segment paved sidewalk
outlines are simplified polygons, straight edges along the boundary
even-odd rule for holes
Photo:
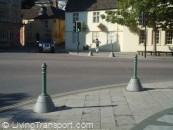
[[[86,130],[90,129],[97,130],[136,130],[173,130],[173,81],[170,82],[167,82],[144,84],[143,83],[144,91],[138,92],[130,92],[125,90],[126,86],[123,85],[119,86],[101,87],[103,88],[96,89],[75,93],[71,95],[63,96],[59,97],[59,96],[52,98],[54,103],[57,108],[55,112],[48,113],[42,114],[34,113],[32,110],[35,102],[18,107],[12,111],[0,114],[0,129],[5,130],[15,128],[18,130],[22,130],[22,128],[28,128],[28,130],[34,129],[38,130],[42,130],[43,128],[47,128],[47,130],[54,130],[58,127],[63,127],[63,129],[58,129],[59,130],[70,130],[71,127],[74,130]]]
[[[114,52],[116,58],[119,57],[130,58],[135,57],[133,56],[137,53],[131,52]],[[111,52],[108,52],[102,51],[98,53],[97,53],[93,51],[92,55],[93,54],[94,55],[90,57],[110,57]],[[76,52],[69,52],[69,54],[79,56],[88,56],[89,52],[90,51],[82,51],[78,53]]]
[[[69,54],[79,56],[94,57],[105,57],[110,58],[110,57],[111,52],[106,52],[102,51],[97,54],[94,50],[93,52],[93,56],[88,56],[89,52],[90,51],[82,51],[78,53],[76,52],[69,52]],[[137,52],[114,52],[115,57],[111,57],[112,58],[134,58],[135,54],[137,54]],[[149,58],[155,58],[159,59],[166,58],[172,59],[173,57],[172,55],[166,55],[162,54],[161,56],[155,56],[148,54],[147,54],[146,58],[149,59],[147,58],[151,59]],[[145,59],[144,56],[140,55],[138,55],[139,58],[144,59]]]

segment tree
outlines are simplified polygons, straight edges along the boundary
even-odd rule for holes
[[[162,28],[164,30],[169,29],[173,29],[173,0],[117,0],[117,10],[115,11],[107,11],[106,10],[105,15],[101,15],[102,19],[104,19],[108,22],[115,23],[126,26],[132,29],[135,28],[137,28],[139,24],[139,18],[143,11],[144,15],[145,25],[148,27],[153,28],[153,49],[154,53],[156,51],[155,32],[160,28]]]

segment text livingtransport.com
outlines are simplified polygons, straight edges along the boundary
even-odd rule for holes
[[[44,128],[49,129],[64,129],[62,128],[67,129],[88,129],[93,128],[93,123],[75,123],[71,122],[67,123],[55,123],[57,122],[51,123],[43,123],[39,122],[27,123],[23,122],[23,123],[16,122],[18,123],[11,122],[13,123],[5,122],[3,122],[1,126],[3,127],[1,128],[5,128],[20,129],[18,128],[26,129],[30,129],[32,130]]]

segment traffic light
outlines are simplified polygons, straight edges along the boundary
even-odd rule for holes
[[[80,21],[76,21],[76,32],[81,32],[81,25],[82,25]]]

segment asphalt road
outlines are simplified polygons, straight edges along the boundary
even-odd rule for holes
[[[108,85],[121,84],[128,83],[133,74],[133,59],[127,58],[104,58],[90,57],[72,56],[74,55],[55,53],[56,54],[42,53],[6,53],[1,52],[0,55],[0,107],[5,106],[12,105],[16,103],[32,99],[37,98],[41,91],[41,66],[44,62],[48,65],[47,72],[47,90],[49,95],[72,91],[75,90],[80,90],[88,88],[98,87]],[[138,76],[142,83],[146,83],[168,81],[173,80],[173,61],[171,58],[155,59],[139,59],[138,66]]]

